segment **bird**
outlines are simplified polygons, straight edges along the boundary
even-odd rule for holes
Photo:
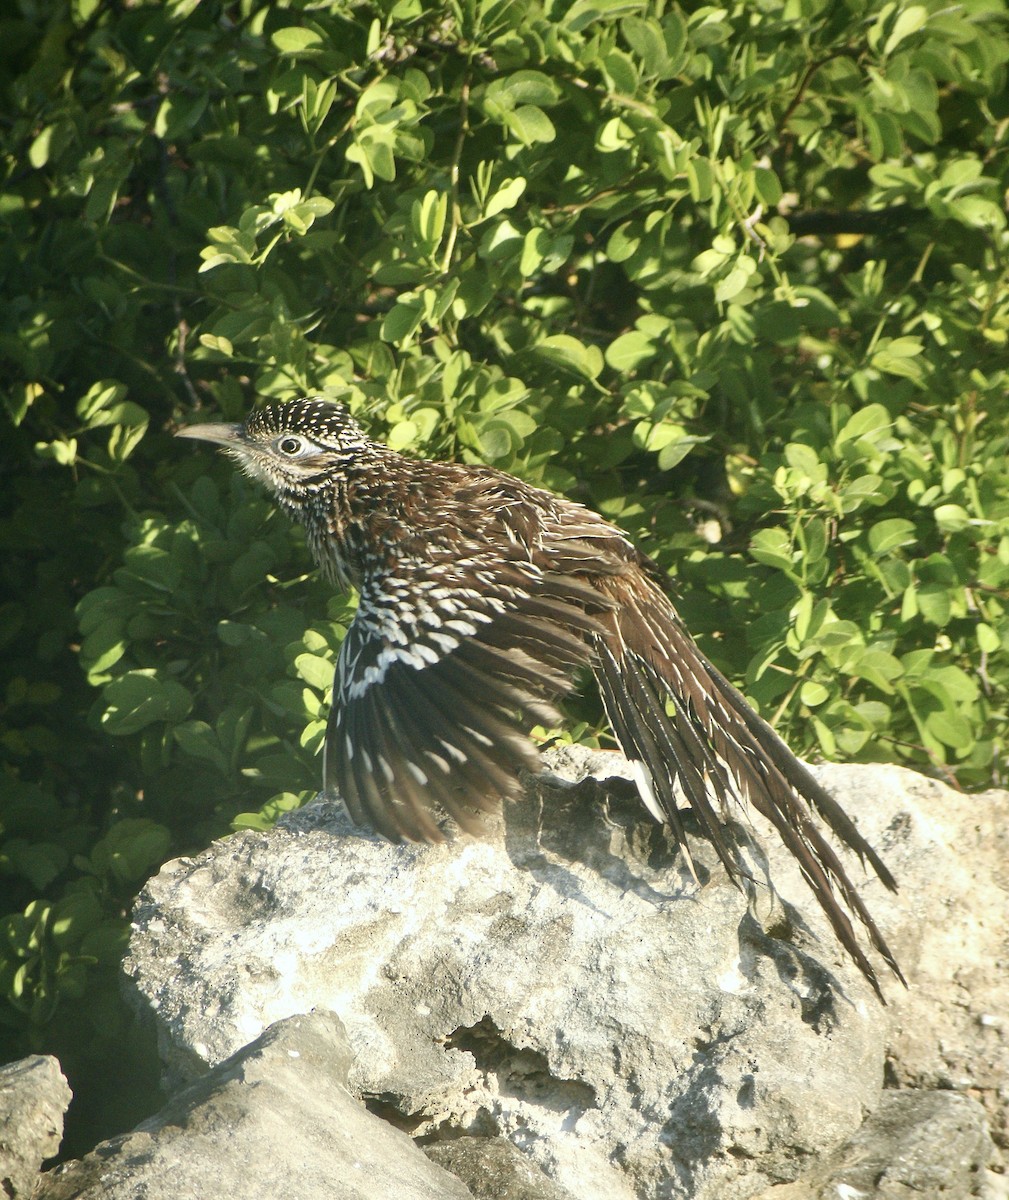
[[[607,718],[647,811],[667,828],[692,868],[679,800],[683,799],[737,887],[749,878],[724,828],[734,806],[750,806],[767,819],[798,865],[840,943],[884,1004],[880,981],[852,921],[902,984],[905,976],[819,822],[895,892],[894,877],[842,807],[698,647],[675,609],[666,575],[619,529],[589,508],[489,466],[408,457],[372,438],[344,405],[314,396],[256,407],[241,424],[192,423],[177,430],[178,436],[216,443],[272,495],[283,512],[304,526],[308,547],[325,576],[341,591],[356,589],[359,603],[338,654],[323,752],[323,790],[337,790],[354,822],[395,841],[443,842],[447,815],[465,832],[480,833],[480,815],[521,794],[523,773],[539,770],[539,756],[528,729],[562,724],[557,706],[584,667],[595,676]]]

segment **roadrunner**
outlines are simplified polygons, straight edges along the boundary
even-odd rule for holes
[[[178,435],[219,443],[252,476],[273,492],[285,513],[303,524],[314,559],[337,587],[359,591],[359,607],[339,653],[324,752],[324,786],[337,788],[354,820],[394,840],[441,841],[445,836],[436,819],[441,809],[467,831],[478,829],[477,814],[520,792],[519,772],[538,770],[538,753],[525,732],[532,724],[558,725],[557,699],[571,690],[578,667],[594,672],[612,730],[629,762],[643,803],[688,854],[677,796],[683,796],[734,882],[747,874],[720,822],[733,801],[746,801],[772,823],[822,907],[838,939],[882,999],[875,972],[847,915],[857,916],[872,945],[901,980],[899,967],[813,813],[894,891],[891,874],[845,812],[696,646],[666,595],[664,575],[621,532],[588,509],[489,467],[410,459],[369,438],[344,407],[315,398],[257,408],[243,424],[200,424],[182,428]]]

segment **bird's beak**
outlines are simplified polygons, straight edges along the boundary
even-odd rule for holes
[[[175,436],[210,441],[232,449],[242,446],[245,441],[244,427],[240,424],[197,424],[185,426],[175,432]]]

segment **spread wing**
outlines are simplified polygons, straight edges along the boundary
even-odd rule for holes
[[[598,593],[571,575],[543,570],[517,556],[514,562],[496,565],[492,576],[477,562],[457,561],[432,574],[429,565],[422,578],[387,574],[369,577],[362,588],[358,612],[340,649],[324,754],[324,786],[337,788],[354,820],[395,840],[443,841],[433,810],[442,809],[466,829],[474,827],[474,810],[487,810],[520,791],[519,769],[537,770],[539,754],[523,730],[536,723],[554,725],[561,720],[552,702],[570,689],[573,670],[591,660],[588,638],[602,631],[587,609],[602,607]]]

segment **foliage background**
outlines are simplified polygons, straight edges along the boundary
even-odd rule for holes
[[[200,411],[236,420],[258,397],[341,396],[399,450],[492,463],[597,506],[675,574],[681,612],[707,651],[803,755],[903,762],[975,788],[1003,782],[1009,655],[1006,353],[1009,324],[1006,220],[1009,29],[1001,0],[682,2],[655,0],[278,0],[15,0],[0,19],[0,462],[0,632],[5,680],[0,716],[0,1061],[38,1049],[59,1053],[78,1093],[67,1148],[78,1152],[154,1103],[152,1048],[125,1018],[115,981],[132,896],[161,862],[242,824],[261,825],[311,794],[332,657],[352,608],[313,578],[301,539],[223,462],[168,435]],[[589,696],[574,704],[575,737],[598,733],[599,708]]]

